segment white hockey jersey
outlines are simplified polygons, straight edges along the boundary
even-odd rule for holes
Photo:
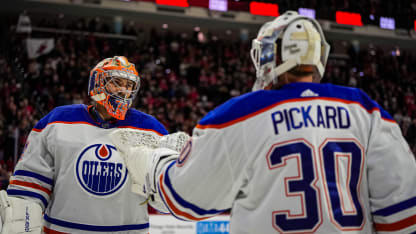
[[[44,218],[45,222],[44,233],[148,233],[149,224],[148,219],[147,205],[138,205],[147,199],[131,192],[131,185],[126,166],[107,134],[117,128],[133,128],[159,135],[167,134],[166,129],[153,117],[136,110],[131,109],[127,112],[125,120],[120,120],[114,123],[96,121],[90,116],[86,105],[70,105],[56,108],[38,122],[30,134],[22,157],[16,166],[14,173],[7,191],[10,196],[15,196],[36,201],[45,209]]]
[[[158,189],[165,203],[177,218],[185,220],[201,220],[231,208],[230,233],[236,234],[309,233],[329,234],[334,233],[412,233],[416,231],[416,165],[415,160],[397,125],[389,114],[360,90],[328,84],[302,83],[293,83],[276,90],[252,92],[230,100],[205,116],[194,130],[192,139],[183,149],[178,160],[166,166],[158,178]]]

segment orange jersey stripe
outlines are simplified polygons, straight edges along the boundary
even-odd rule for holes
[[[70,233],[66,233],[53,230],[48,228],[44,226],[43,228],[43,232],[46,234],[68,234]]]
[[[377,231],[396,231],[407,228],[408,227],[416,224],[416,215],[414,215],[410,217],[394,223],[388,224],[383,224],[375,223],[375,227]]]
[[[298,102],[314,100],[319,99],[317,100],[322,100],[339,102],[347,104],[357,104],[371,114],[375,111],[379,111],[380,112],[379,108],[376,107],[370,110],[367,110],[361,103],[337,98],[317,97],[311,97],[309,98],[299,98],[281,101],[252,113],[228,122],[220,124],[214,124],[202,125],[198,124],[195,128],[202,129],[212,128],[219,129],[224,128],[245,120],[255,116],[271,109],[279,105],[280,105],[293,102]],[[382,118],[384,120],[389,122],[396,123],[395,121],[390,119]]]
[[[21,186],[28,187],[43,191],[44,192],[49,195],[51,194],[51,190],[34,183],[26,182],[17,180],[14,180],[10,181],[10,184],[17,185]]]
[[[173,203],[169,198],[167,195],[165,190],[163,186],[163,178],[164,174],[162,174],[159,179],[160,187],[166,202],[171,210],[176,214],[181,216],[185,217],[190,220],[200,221],[201,220],[208,219],[206,218],[197,218],[189,214],[182,211],[175,207]]]

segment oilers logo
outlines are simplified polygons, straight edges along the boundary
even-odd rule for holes
[[[101,197],[114,194],[116,192],[124,185],[127,178],[127,169],[124,165],[122,159],[118,157],[116,148],[113,146],[105,144],[93,144],[85,148],[78,157],[75,167],[75,172],[78,181],[82,188],[89,193]]]

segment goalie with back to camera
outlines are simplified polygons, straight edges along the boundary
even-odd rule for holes
[[[257,38],[253,40],[251,55],[257,71],[257,79],[252,92],[232,99],[206,115],[193,130],[192,138],[184,148],[178,159],[173,161],[161,160],[165,154],[170,157],[176,153],[163,148],[153,149],[146,147],[135,148],[136,159],[129,165],[131,174],[135,174],[136,183],[147,187],[146,191],[157,191],[173,215],[179,219],[198,221],[220,213],[231,208],[230,234],[317,233],[321,234],[350,233],[396,233],[407,234],[416,232],[416,162],[395,121],[384,109],[359,89],[319,83],[323,75],[329,48],[319,24],[316,20],[299,15],[295,12],[289,11],[262,26]],[[127,154],[121,154],[125,158],[134,158]]]

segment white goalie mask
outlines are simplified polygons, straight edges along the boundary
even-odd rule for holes
[[[272,21],[265,23],[258,32],[257,38],[252,41],[252,47],[250,52],[252,60],[256,69],[256,81],[253,87],[253,91],[263,89],[272,82],[277,82],[277,77],[286,72],[299,65],[312,65],[316,67],[317,73],[314,77],[314,82],[319,82],[323,76],[330,48],[329,44],[326,41],[322,30],[318,22],[314,19],[299,15],[294,11],[288,11],[283,14]]]

